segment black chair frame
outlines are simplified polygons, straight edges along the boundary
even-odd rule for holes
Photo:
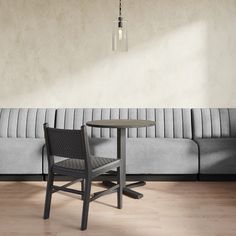
[[[50,215],[51,202],[52,194],[59,191],[63,191],[75,194],[82,195],[83,205],[81,226],[81,230],[87,229],[89,207],[89,203],[107,194],[117,191],[117,206],[120,210],[122,207],[122,198],[124,182],[122,168],[122,159],[112,159],[110,163],[105,164],[93,169],[92,161],[94,157],[90,155],[89,143],[85,125],[79,130],[72,130],[49,128],[45,122],[44,127],[45,140],[48,163],[48,177],[45,203],[43,219],[48,219]],[[106,190],[93,193],[92,197],[90,197],[92,179],[113,169],[117,167],[117,184]],[[79,159],[83,161],[84,165],[84,169],[72,169],[64,167],[62,168],[58,167],[54,160],[54,156],[58,156],[70,159]],[[54,178],[55,174],[58,174],[72,177],[76,179],[62,186],[58,186],[54,185]],[[78,182],[81,182],[81,190],[77,190],[69,188],[68,187]],[[101,160],[97,157],[98,160]]]

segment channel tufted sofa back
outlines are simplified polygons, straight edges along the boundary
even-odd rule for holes
[[[197,109],[192,109],[193,129],[193,131],[194,139],[205,138],[227,138],[236,137],[236,109],[216,108],[207,108],[199,109],[195,108]]]
[[[180,109],[144,108],[77,108],[75,109],[72,108],[68,109],[57,109],[56,124],[56,128],[79,129],[81,125],[86,124],[86,122],[91,120],[106,119],[144,119],[153,120],[157,122],[156,126],[145,128],[138,128],[140,129],[133,128],[128,130],[127,134],[128,138],[183,138],[190,139],[192,138],[191,117],[191,109]],[[95,138],[112,138],[116,137],[116,129],[109,129],[89,128],[88,126],[88,132],[90,137]]]
[[[50,127],[54,127],[55,119],[55,109],[27,108],[2,108],[0,111],[0,138],[44,138],[43,127],[43,123],[48,122]]]

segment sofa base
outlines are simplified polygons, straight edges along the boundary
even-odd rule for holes
[[[199,180],[202,181],[236,181],[236,174],[200,174],[199,176]]]
[[[205,181],[236,181],[236,175],[234,174],[230,175],[222,174],[199,174],[201,175],[193,174],[180,174],[176,175],[172,174],[167,175],[167,174],[160,175],[156,174],[150,174],[152,175],[144,174],[136,175],[132,174],[134,175],[127,175],[127,181],[198,181],[196,180]],[[3,174],[5,175],[0,175],[0,181],[46,181],[47,179],[47,175],[31,174],[19,174],[15,175],[9,174]],[[97,181],[105,181],[103,180],[115,181],[116,177],[113,175],[103,175],[98,178],[94,180]],[[68,181],[72,179],[65,176],[56,176],[55,179],[57,181]]]
[[[185,174],[171,175],[173,174],[167,175],[162,174],[164,175],[153,174],[149,175],[145,174],[136,175],[132,174],[133,175],[127,175],[127,181],[196,181],[197,179],[197,175],[195,174]],[[20,175],[22,174],[17,175],[9,174],[0,174],[0,181],[46,181],[47,179],[47,175],[29,174]],[[102,175],[95,179],[95,181],[105,181],[103,180],[115,181],[116,177],[113,175]],[[55,180],[58,181],[68,181],[72,179],[65,176],[55,176]]]
[[[0,177],[0,181],[42,181],[43,179],[43,175],[37,174],[1,174]]]
[[[176,175],[168,174],[170,175],[164,174],[130,174],[126,176],[127,181],[197,181],[198,177],[197,179],[198,175],[196,174],[180,174]],[[117,176],[109,174],[111,175],[102,175],[96,178],[95,181],[106,181],[104,180],[111,181],[115,181]],[[58,181],[68,181],[73,179],[65,176],[55,176],[55,180]],[[47,175],[44,175],[44,180],[47,180]]]
[[[197,179],[197,174],[157,174],[129,174],[126,176],[126,180],[129,181],[196,181]],[[96,180],[102,181],[107,180],[111,181],[115,181],[116,180],[116,176],[112,175],[107,175],[109,176],[103,175]]]

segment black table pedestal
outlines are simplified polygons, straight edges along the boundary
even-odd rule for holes
[[[123,194],[127,196],[135,199],[139,199],[143,197],[143,194],[138,192],[131,189],[132,188],[143,186],[147,183],[143,181],[139,181],[139,182],[132,183],[125,185],[125,186],[123,190]],[[103,184],[104,186],[109,188],[115,186],[113,185],[117,185],[116,184],[110,181],[103,181]]]
[[[122,164],[123,172],[122,182],[123,188],[123,192],[125,195],[135,199],[139,199],[143,197],[143,194],[142,194],[131,189],[132,188],[133,188],[145,185],[145,182],[143,181],[133,183],[126,185],[126,128],[118,128],[117,131],[117,158],[121,160]],[[103,183],[105,186],[110,188],[111,187],[115,185],[116,184],[110,181],[103,181]]]

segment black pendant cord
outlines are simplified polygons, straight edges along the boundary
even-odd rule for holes
[[[122,4],[121,0],[119,0],[119,17],[122,17]]]
[[[122,4],[121,0],[119,0],[119,12],[118,23],[118,27],[121,28],[122,28]]]

